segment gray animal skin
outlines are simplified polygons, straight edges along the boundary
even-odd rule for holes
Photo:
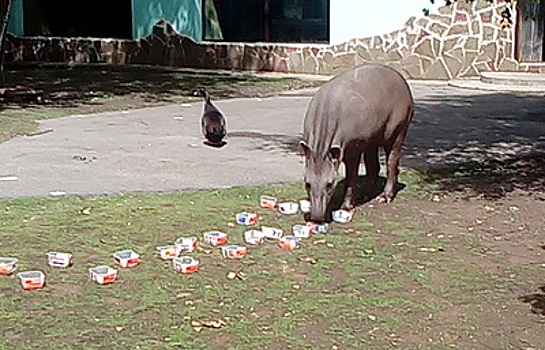
[[[343,73],[329,81],[320,88],[310,102],[304,119],[303,136],[300,146],[305,159],[304,181],[312,206],[310,217],[311,221],[319,223],[329,219],[331,198],[336,185],[340,163],[344,162],[346,171],[345,188],[341,209],[352,210],[356,203],[356,188],[360,162],[363,153],[367,176],[366,191],[374,189],[380,169],[378,150],[381,146],[386,153],[387,180],[383,191],[379,198],[380,202],[390,202],[394,198],[399,170],[398,169],[401,150],[414,110],[414,102],[409,86],[403,77],[394,69],[380,65],[365,65]]]

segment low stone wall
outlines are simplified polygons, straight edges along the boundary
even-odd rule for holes
[[[401,29],[392,33],[361,39],[355,39],[339,45],[322,45],[250,43],[196,43],[188,37],[178,34],[168,22],[162,21],[155,26],[152,35],[136,41],[105,39],[73,38],[22,38],[9,36],[5,48],[7,62],[35,62],[133,64],[147,64],[180,67],[314,74],[336,74],[355,66],[367,63],[380,63],[392,66],[411,79],[432,79],[445,80],[476,77],[483,71],[522,71],[545,72],[545,67],[538,64],[521,64],[514,59],[514,26],[502,22],[502,12],[508,7],[514,12],[505,0],[496,0],[492,3],[480,0],[470,3],[459,1],[452,5],[440,8],[439,13],[410,19]]]

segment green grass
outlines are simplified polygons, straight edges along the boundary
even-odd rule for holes
[[[304,197],[302,185],[298,183],[212,191],[192,191],[173,194],[146,194],[96,198],[18,199],[0,201],[0,255],[17,257],[20,261],[18,271],[41,269],[47,274],[47,286],[41,290],[23,291],[15,275],[0,277],[0,327],[3,331],[3,349],[58,348],[79,348],[98,349],[112,346],[125,349],[196,349],[225,348],[225,344],[234,344],[236,349],[279,348],[310,349],[329,349],[334,345],[349,349],[390,347],[389,334],[421,317],[444,309],[443,300],[463,303],[500,294],[505,282],[466,262],[448,258],[444,253],[432,254],[417,250],[419,246],[433,247],[438,245],[437,240],[422,233],[410,218],[381,217],[389,233],[378,234],[359,210],[352,225],[332,225],[329,234],[311,238],[298,251],[284,251],[271,241],[260,247],[250,247],[248,256],[240,261],[228,261],[222,258],[218,247],[199,246],[204,249],[190,254],[201,260],[201,269],[194,275],[181,275],[174,272],[170,262],[161,261],[155,254],[155,247],[173,242],[177,237],[196,235],[200,240],[204,231],[215,229],[227,231],[230,243],[242,244],[245,227],[229,227],[238,211],[252,211],[259,214],[261,223],[289,231],[292,225],[302,222],[301,216],[283,216],[276,211],[258,208],[260,194],[273,195],[282,200],[296,200]],[[143,261],[137,267],[119,270],[118,280],[110,285],[97,285],[89,280],[87,268],[101,264],[114,265],[111,254],[120,249],[132,249],[140,253]],[[47,267],[45,254],[50,251],[68,251],[74,254],[74,266],[65,269]],[[191,321],[221,320],[228,325],[218,329],[192,327]],[[248,278],[243,281],[226,277],[230,271],[244,272]],[[305,256],[318,260],[315,265],[304,261]],[[401,240],[410,242],[401,246],[390,244]],[[312,244],[323,238],[327,244]]]

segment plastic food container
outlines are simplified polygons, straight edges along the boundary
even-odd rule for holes
[[[183,257],[178,257],[173,259],[173,266],[175,270],[176,271],[184,274],[188,274],[193,273],[197,271],[199,267],[199,261],[191,257],[185,256],[181,256]]]
[[[171,260],[179,256],[180,250],[179,252],[178,246],[174,245],[170,245],[168,246],[161,246],[156,248],[158,253],[163,260]]]
[[[280,247],[287,249],[293,250],[294,249],[299,249],[301,246],[301,238],[293,236],[285,236],[281,238],[280,237],[279,243]]]
[[[299,204],[301,212],[306,213],[312,212],[311,211],[312,206],[310,200],[306,199],[299,201]]]
[[[256,245],[262,244],[265,240],[265,236],[263,232],[258,230],[249,230],[244,233],[244,239],[247,244]]]
[[[176,240],[175,243],[179,250],[179,252],[190,252],[194,251],[197,247],[197,237],[181,237]]]
[[[340,209],[342,210],[339,210],[333,211],[333,220],[338,223],[347,223],[351,221],[352,219],[352,211],[344,210]]]
[[[252,213],[244,212],[236,214],[236,220],[237,224],[247,226],[255,224],[257,221],[257,215]]]
[[[277,198],[268,196],[261,196],[260,199],[260,206],[264,208],[275,208],[277,202]]]
[[[239,259],[245,257],[247,254],[247,248],[243,246],[233,245],[228,245],[230,246],[226,246],[222,247],[222,253],[223,257],[230,259]]]
[[[293,234],[295,237],[302,238],[309,238],[312,232],[312,227],[307,225],[294,225],[292,229]]]
[[[0,274],[5,275],[9,275],[13,273],[15,271],[17,267],[18,259],[14,258],[12,258],[0,257]]]
[[[126,268],[135,266],[139,264],[140,260],[139,254],[138,254],[131,250],[126,250],[122,251],[119,251],[113,254],[114,259],[116,263],[120,265],[122,267]]]
[[[227,241],[227,234],[223,232],[217,231],[211,231],[203,233],[204,239],[206,243],[211,245],[214,246],[225,244]]]
[[[107,284],[111,283],[115,281],[117,277],[117,270],[112,268],[108,266],[97,266],[99,267],[90,268],[89,270],[90,272],[90,276],[91,280],[96,282],[99,284]]]
[[[68,253],[54,252],[50,252],[47,254],[48,260],[48,265],[52,266],[53,267],[61,267],[65,268],[71,265],[72,263],[72,254]]]
[[[39,271],[27,271],[18,273],[18,276],[21,282],[23,289],[38,289],[43,287],[45,282],[45,276],[43,272]]]
[[[292,215],[297,213],[299,205],[297,203],[287,202],[285,203],[281,203],[278,205],[279,211],[283,214],[288,215]]]
[[[311,228],[311,233],[318,233],[322,234],[327,233],[327,232],[329,228],[329,224],[327,223],[317,224],[310,222],[309,222],[305,225]]]
[[[283,230],[271,227],[263,226],[262,225],[261,230],[262,232],[266,239],[280,239],[283,235]]]

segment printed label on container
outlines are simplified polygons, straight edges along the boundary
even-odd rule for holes
[[[2,258],[4,257],[0,258],[0,274],[7,275],[11,274],[15,271],[17,267],[18,259],[14,258]]]
[[[23,289],[37,289],[42,288],[45,282],[45,275],[40,271],[28,271],[26,272],[22,272],[18,274],[19,279],[20,278]]]
[[[224,244],[227,242],[227,234],[223,232],[217,231],[209,231],[211,232],[206,232],[202,235],[204,235],[204,239],[206,243],[212,245],[212,246],[216,246]]]
[[[233,245],[229,246],[226,246],[222,248],[222,253],[223,257],[230,259],[237,259],[245,257],[247,253],[247,248],[243,246],[240,246]]]
[[[236,214],[236,220],[237,224],[247,226],[255,224],[257,221],[257,215],[253,213],[243,212],[241,213]]]
[[[261,196],[260,201],[260,206],[264,208],[275,208],[277,200],[275,197],[265,196]]]

